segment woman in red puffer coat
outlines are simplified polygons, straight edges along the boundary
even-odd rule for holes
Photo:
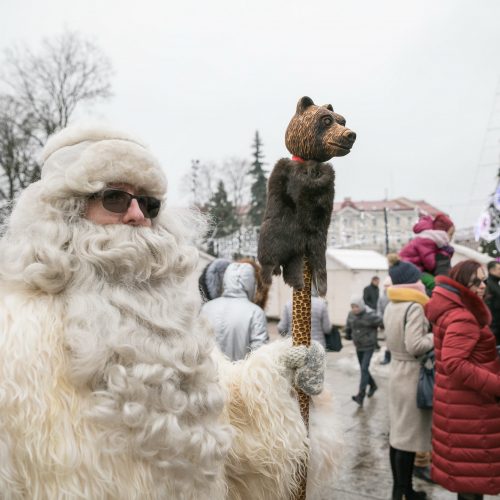
[[[489,327],[491,316],[483,301],[485,272],[479,263],[468,259],[451,268],[449,277],[441,276],[436,278],[436,286],[431,299],[425,307],[426,315],[433,325],[436,366],[432,434],[432,477],[434,481],[451,491],[458,492],[458,499],[482,499],[482,494],[500,494],[500,361],[495,346],[495,338]]]

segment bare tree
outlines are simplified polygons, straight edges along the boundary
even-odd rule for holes
[[[211,198],[216,191],[220,175],[219,176],[220,167],[212,162],[203,162],[197,159],[191,160],[191,167],[188,173],[183,176],[181,188],[183,192],[191,194],[192,201],[192,205],[202,209],[206,207]]]
[[[75,32],[65,32],[59,37],[43,40],[40,50],[36,53],[27,47],[7,50],[2,72],[4,81],[11,90],[9,93],[25,112],[30,115],[37,126],[39,139],[43,140],[55,131],[68,125],[71,116],[79,104],[92,103],[99,99],[111,97],[110,79],[112,72],[111,63],[96,45]]]
[[[217,190],[219,182],[222,180],[224,185],[227,190],[227,197],[238,211],[249,203],[250,181],[248,175],[250,165],[247,160],[235,157],[224,160],[220,165],[213,162],[202,162],[197,159],[191,160],[191,167],[188,173],[184,175],[181,189],[186,193],[190,192],[193,205],[201,208],[205,207]]]
[[[19,191],[23,189],[32,182],[37,180],[39,175],[39,168],[34,159],[37,145],[33,140],[31,123],[28,117],[22,117],[18,104],[8,96],[0,96],[0,164],[2,176],[0,180],[0,216],[5,215],[9,210],[11,202]]]
[[[10,49],[6,53],[1,66],[2,92],[0,96],[0,201],[4,203],[13,200],[19,191],[38,178],[40,174],[40,168],[36,161],[36,155],[51,134],[67,125],[79,104],[91,105],[97,101],[111,96],[110,78],[112,73],[111,63],[97,46],[76,33],[67,32],[53,39],[45,39],[36,53],[27,47]]]
[[[230,199],[233,205],[238,208],[243,208],[249,201],[249,197],[250,181],[248,176],[250,165],[246,159],[234,157],[224,160],[220,173],[225,185]]]

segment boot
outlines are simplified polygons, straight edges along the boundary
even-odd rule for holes
[[[390,363],[391,359],[391,355],[390,351],[386,349],[384,356],[384,359],[381,361],[380,362],[381,365],[385,365]]]
[[[364,394],[358,393],[357,395],[353,396],[352,395],[352,400],[354,401],[361,407],[363,406]]]
[[[422,467],[418,466],[414,466],[413,470],[413,474],[414,476],[427,482],[435,484],[431,477],[431,475],[430,466],[424,466]]]
[[[412,484],[412,475],[415,456],[415,452],[410,452],[394,449],[394,456],[395,484],[394,492],[397,500],[425,500],[427,497],[425,492],[415,491]]]
[[[375,392],[378,388],[378,387],[374,380],[373,380],[367,393],[367,397],[369,398],[373,396]]]
[[[421,491],[418,491],[412,490],[408,493],[404,494],[404,499],[411,500],[426,500],[427,496],[425,492]]]
[[[404,495],[403,490],[395,485],[394,484],[392,491],[392,495],[391,499],[394,500],[403,500],[404,497],[402,496]]]
[[[426,500],[427,496],[425,492],[421,491],[417,491],[413,490],[408,493],[404,493],[404,489],[394,486],[392,493],[392,500]]]

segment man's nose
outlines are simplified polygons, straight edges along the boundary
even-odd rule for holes
[[[139,206],[137,199],[132,199],[130,204],[128,208],[123,217],[123,223],[133,225],[139,225],[143,223],[145,219],[145,217],[142,211]]]

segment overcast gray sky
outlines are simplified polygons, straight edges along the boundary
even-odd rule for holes
[[[359,0],[355,1],[321,0],[218,0],[212,1],[172,0],[88,0],[79,3],[66,0],[3,0],[0,4],[0,49],[18,43],[36,44],[42,37],[58,34],[65,29],[77,30],[94,39],[112,60],[116,74],[113,81],[114,99],[94,111],[108,120],[143,137],[163,163],[170,182],[170,204],[183,204],[179,185],[193,158],[218,162],[230,156],[250,157],[252,138],[257,128],[261,134],[269,170],[279,158],[288,155],[284,145],[284,132],[300,96],[309,95],[317,104],[331,103],[359,136],[350,156],[332,160],[337,173],[336,198],[373,199],[402,196],[426,200],[449,212],[460,226],[473,224],[486,204],[488,194],[494,188],[500,150],[500,2],[496,0]]]

